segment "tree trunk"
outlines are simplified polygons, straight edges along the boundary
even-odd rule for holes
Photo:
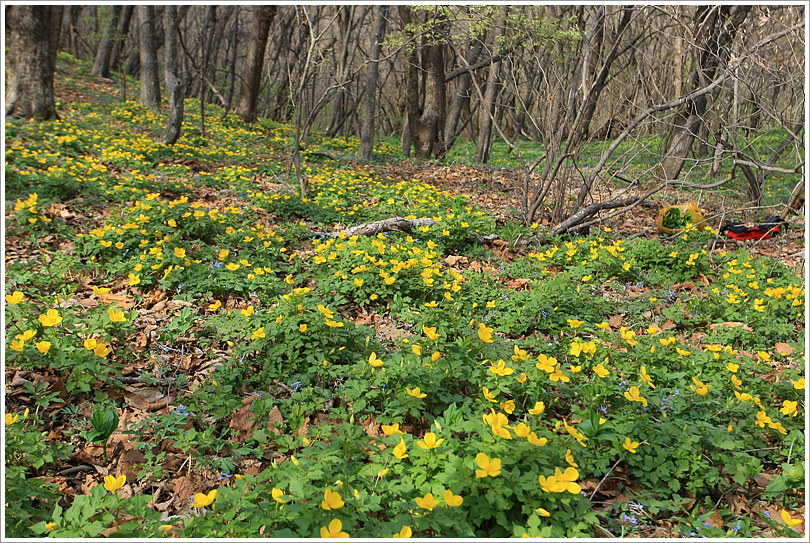
[[[479,114],[481,119],[479,135],[473,160],[482,164],[488,162],[490,154],[492,141],[492,126],[494,121],[493,117],[495,110],[495,101],[498,85],[498,75],[500,67],[500,61],[490,63],[487,79],[487,84],[483,99],[482,108]],[[504,26],[499,33],[494,36],[492,46],[492,55],[495,56],[495,49],[498,45],[505,31]],[[504,18],[508,12],[508,7],[506,7],[506,12]]]
[[[469,91],[471,84],[471,74],[466,70],[460,77],[453,100],[449,110],[445,127],[445,146],[448,151],[452,147],[459,134],[455,133],[462,112],[465,108],[469,109],[469,102],[470,100]],[[482,35],[476,39],[472,47],[468,61],[471,65],[475,64],[482,49],[485,35]]]
[[[55,53],[51,55],[51,44],[54,30],[52,26],[54,11],[58,9],[60,16],[64,7],[11,5],[6,8],[6,29],[8,40],[9,53],[6,58],[8,73],[5,113],[7,117],[45,120],[57,118],[53,86],[54,71],[51,62],[51,56],[55,60]]]
[[[371,160],[373,156],[374,126],[376,106],[375,101],[378,76],[378,71],[382,42],[385,36],[386,24],[386,18],[388,9],[387,5],[380,5],[374,24],[374,35],[364,101],[363,108],[361,139],[359,157],[364,160]]]
[[[694,32],[701,44],[695,54],[697,61],[690,76],[690,92],[702,88],[713,80],[719,67],[727,62],[737,29],[741,27],[751,9],[752,5],[735,6],[724,5],[720,6],[699,6],[694,19]],[[708,97],[704,94],[693,100],[688,101],[680,111],[675,115],[673,136],[665,156],[653,176],[661,181],[672,180],[677,178],[689,153],[700,128],[707,107]]]
[[[114,37],[116,33],[118,21],[122,8],[120,5],[114,5],[110,13],[105,9],[104,13],[109,17],[105,23],[103,35],[99,44],[93,67],[91,72],[93,76],[103,78],[109,78],[110,74],[110,62],[114,45],[115,44]]]
[[[174,145],[180,137],[184,113],[184,91],[181,78],[177,74],[178,43],[177,36],[177,7],[173,5],[166,5],[164,13],[164,34],[165,56],[164,69],[166,90],[168,94],[169,112],[166,130],[157,141],[167,145]]]
[[[421,160],[434,156],[441,159],[446,153],[443,134],[445,122],[446,92],[444,69],[444,45],[428,33],[424,39],[428,43],[423,43],[421,59],[417,48],[413,48],[408,58],[406,101],[409,134],[414,146],[414,157]],[[404,25],[411,23],[411,11],[407,6],[399,5],[398,9]],[[419,88],[419,75],[420,67],[423,74],[424,94],[420,97]],[[421,114],[419,106],[420,98],[424,99]]]
[[[155,32],[154,6],[141,4],[138,8],[140,31],[140,62],[141,66],[140,75],[140,103],[151,110],[157,112],[160,101],[160,91],[157,54],[157,46]]]
[[[122,52],[129,33],[130,24],[135,6],[129,5],[123,6],[121,14],[119,18],[121,22],[121,30],[115,37],[113,51],[109,66],[111,67],[115,67],[119,65]]]
[[[269,6],[265,5],[256,8],[254,24],[251,31],[239,97],[236,108],[236,114],[242,118],[246,123],[255,123],[257,116],[256,112],[263,68],[266,44],[270,27],[277,13],[278,7],[274,5]]]

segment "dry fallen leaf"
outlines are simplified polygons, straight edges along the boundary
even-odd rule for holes
[[[794,350],[795,349],[788,344],[780,342],[776,343],[774,348],[777,353],[784,356],[788,356],[793,353]]]

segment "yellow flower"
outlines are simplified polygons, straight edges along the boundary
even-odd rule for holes
[[[107,475],[104,480],[104,488],[111,492],[115,492],[119,488],[123,487],[126,482],[126,475],[122,475],[115,477],[111,475]]]
[[[254,306],[250,305],[248,308],[241,310],[240,311],[241,314],[246,317],[250,317],[254,312],[255,310]]]
[[[191,504],[194,507],[200,508],[205,507],[213,503],[216,497],[217,493],[217,489],[214,489],[206,495],[202,493],[198,493],[194,495],[195,502]]]
[[[274,487],[271,492],[272,496],[272,498],[276,501],[280,503],[285,503],[285,501],[281,498],[285,495],[283,491],[279,489]]]
[[[783,406],[780,410],[784,415],[789,416],[794,416],[794,417],[798,415],[797,408],[799,403],[795,401],[785,400],[783,402]]]
[[[491,372],[499,376],[507,376],[514,373],[514,369],[510,368],[505,365],[505,360],[499,359],[497,364],[488,368]]]
[[[536,446],[540,446],[540,447],[544,446],[548,443],[548,439],[544,437],[539,439],[535,432],[531,432],[527,438],[528,441]]]
[[[521,422],[517,425],[513,427],[510,427],[515,433],[518,437],[527,438],[531,432],[531,430],[529,426]]]
[[[349,533],[341,531],[342,529],[342,522],[338,519],[334,519],[329,523],[328,527],[321,527],[320,530],[321,538],[349,538]]]
[[[419,507],[431,511],[441,503],[435,499],[432,493],[428,493],[422,498],[418,497],[414,499]]]
[[[583,447],[588,446],[583,442],[588,439],[580,432],[575,428],[567,423],[567,421],[563,420],[563,424],[567,432],[577,440]]]
[[[632,385],[629,390],[624,393],[625,398],[633,402],[641,402],[647,408],[648,403],[645,398],[640,396],[640,393],[638,388]]]
[[[570,450],[571,449],[567,449],[565,458],[567,462],[570,465],[575,468],[580,466],[575,463],[573,455]]]
[[[515,402],[512,400],[508,400],[500,404],[501,408],[504,411],[508,414],[512,414],[514,412],[515,406]]]
[[[476,463],[481,469],[476,471],[476,478],[495,477],[501,473],[501,460],[496,458],[490,459],[485,453],[481,452],[476,455]]]
[[[186,256],[186,252],[184,248],[176,247],[173,250],[175,257],[180,258],[185,258]]]
[[[421,346],[417,345],[413,345],[412,348],[412,352],[418,356],[421,356],[422,352]]]
[[[441,353],[437,351],[437,352],[432,353],[431,357],[431,361],[435,363],[436,362],[440,359],[441,355]]]
[[[741,387],[742,381],[734,375],[732,375],[731,379],[733,384],[738,390],[742,388]]]
[[[537,508],[536,511],[540,516],[545,517],[549,517],[551,516],[550,512],[549,512],[543,508]]]
[[[483,323],[479,323],[478,336],[483,342],[488,343],[493,343],[492,334],[494,329],[488,327]]]
[[[761,351],[757,353],[757,356],[761,359],[766,362],[769,362],[771,358],[769,354]]]
[[[382,425],[381,428],[387,437],[388,436],[399,434],[404,434],[399,427],[399,423],[395,423],[391,425]]]
[[[211,312],[215,312],[216,311],[222,306],[222,302],[220,300],[216,300],[216,301],[208,306],[208,310]]]
[[[609,370],[608,370],[600,363],[593,368],[594,372],[601,378],[603,378],[610,374]]]
[[[547,477],[540,475],[539,480],[542,489],[546,492],[562,493],[567,491],[573,494],[578,494],[582,491],[580,485],[575,482],[579,475],[578,471],[572,467],[568,467],[563,473],[559,468],[555,468],[555,475]]]
[[[686,356],[692,353],[690,352],[692,351],[683,350],[677,347],[676,348],[677,353],[681,356]]]
[[[55,529],[58,526],[57,523],[51,522],[52,523],[48,523],[45,525],[46,529],[51,530],[51,531]]]
[[[93,351],[96,355],[101,357],[105,357],[109,354],[109,350],[106,344],[98,344]]]
[[[603,330],[607,329],[611,326],[610,325],[607,321],[603,321],[603,322],[596,324],[595,326]]]
[[[524,373],[526,372],[521,372],[521,373],[517,380],[518,383],[523,383],[527,381],[527,375]]]
[[[803,518],[795,519],[792,518],[790,513],[786,510],[782,508],[780,515],[785,524],[789,527],[794,527],[800,524],[804,521]]]
[[[649,335],[655,335],[660,332],[659,331],[659,330],[654,323],[646,330]]]
[[[392,535],[392,538],[410,538],[412,535],[412,530],[411,528],[407,526],[403,526],[400,532]]]
[[[530,409],[528,412],[531,414],[535,415],[539,415],[543,413],[545,409],[545,407],[544,402],[540,401],[541,402],[536,402],[534,408]]]
[[[394,447],[393,452],[394,456],[399,459],[405,459],[410,455],[406,454],[407,447],[402,437],[398,445]]]
[[[431,340],[435,341],[439,338],[439,334],[437,332],[437,327],[427,327],[423,325],[423,331],[427,337]]]
[[[491,402],[496,403],[495,395],[491,393],[487,387],[483,387],[482,389],[484,396],[487,400]]]
[[[368,361],[369,363],[372,367],[377,368],[381,367],[385,364],[384,363],[383,361],[377,358],[376,353],[372,352],[370,356]]]
[[[764,428],[766,424],[772,423],[772,420],[767,415],[764,410],[757,413],[757,419],[755,422],[756,425],[762,428]]]
[[[223,261],[227,258],[230,252],[229,250],[225,249],[221,249],[218,255],[218,260]]]
[[[406,392],[410,395],[416,398],[422,398],[426,397],[426,394],[421,392],[420,387],[415,387],[412,389],[406,387]]]
[[[703,383],[693,376],[692,379],[695,384],[689,386],[693,391],[702,396],[706,396],[709,390],[712,386]],[[697,386],[697,388],[694,387]]]
[[[23,293],[19,291],[14,291],[13,293],[5,296],[6,301],[10,305],[14,305],[18,304],[23,301],[24,297]]]
[[[575,329],[580,327],[583,323],[584,321],[577,320],[575,319],[567,319],[567,322],[571,328]]]
[[[49,350],[51,346],[51,342],[45,341],[41,341],[43,342],[38,342],[35,344],[38,351],[42,354],[46,354]]]
[[[45,327],[50,327],[58,325],[63,319],[59,314],[56,309],[49,309],[45,314],[38,317],[39,322]]]
[[[231,271],[235,271],[240,268],[240,265],[235,263],[229,263],[225,265],[226,268]]]
[[[124,315],[123,311],[116,310],[111,307],[108,311],[108,315],[111,322],[126,322],[126,319]]]
[[[431,432],[425,434],[424,439],[417,442],[417,445],[426,450],[437,448],[444,440],[444,438],[437,439],[436,433]]]
[[[264,338],[266,337],[266,333],[264,331],[264,327],[260,327],[252,333],[251,340],[255,340],[259,338]]]
[[[19,418],[19,414],[6,413],[5,418],[5,424],[7,425],[11,425],[15,423]]]
[[[109,288],[100,288],[96,286],[91,287],[93,288],[94,295],[101,296],[110,292],[112,290]]]
[[[548,357],[543,354],[538,354],[538,363],[536,363],[536,367],[541,370],[549,373],[553,372],[557,363],[556,358],[552,357]]]
[[[736,363],[729,362],[726,367],[727,370],[733,373],[737,372],[739,368],[739,364],[734,364]]]
[[[623,445],[624,448],[631,453],[635,454],[637,451],[637,449],[641,443],[632,441],[629,437],[626,437],[624,442]]]
[[[805,388],[805,378],[803,377],[795,381],[791,381],[791,382],[796,390],[804,390]]]
[[[452,507],[456,507],[462,505],[463,501],[463,497],[458,495],[454,495],[448,488],[444,493],[445,502],[448,506]]]
[[[140,276],[131,273],[128,274],[129,284],[130,286],[134,286],[140,283]]]
[[[307,324],[303,323],[299,325],[299,332],[304,333],[307,331]]]
[[[649,385],[652,389],[656,388],[652,381],[650,376],[647,374],[645,366],[642,366],[640,375],[641,379]]]
[[[557,364],[554,372],[549,375],[549,379],[553,381],[569,382],[570,378],[561,372],[561,364]]]
[[[363,285],[364,280],[359,278],[355,278],[353,282],[354,282],[355,286],[360,287]]]
[[[97,345],[98,344],[96,339],[94,338],[89,338],[84,340],[83,344],[84,348],[91,351],[95,349]]]
[[[326,488],[324,498],[321,504],[322,509],[327,510],[335,510],[340,508],[344,506],[345,504],[338,492],[333,492],[330,488]]]

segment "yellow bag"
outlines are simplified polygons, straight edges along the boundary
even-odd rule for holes
[[[683,230],[683,228],[673,229],[664,226],[663,221],[665,214],[671,209],[679,209],[682,215],[688,211],[691,216],[691,222],[695,229],[701,231],[705,229],[706,225],[706,221],[698,207],[692,202],[688,202],[687,204],[683,204],[664,207],[659,214],[657,222],[657,231],[661,234],[670,235]]]

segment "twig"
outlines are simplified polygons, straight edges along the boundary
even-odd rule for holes
[[[64,476],[71,475],[75,473],[85,471],[89,471],[93,469],[91,466],[85,465],[81,465],[77,466],[74,466],[58,472],[59,475]]]
[[[273,379],[273,383],[281,387],[291,394],[295,393],[294,392],[290,387],[283,383],[275,379]]]
[[[591,500],[604,482],[607,478],[621,461],[619,458],[605,475],[597,486],[594,490],[589,499],[590,500]]]

